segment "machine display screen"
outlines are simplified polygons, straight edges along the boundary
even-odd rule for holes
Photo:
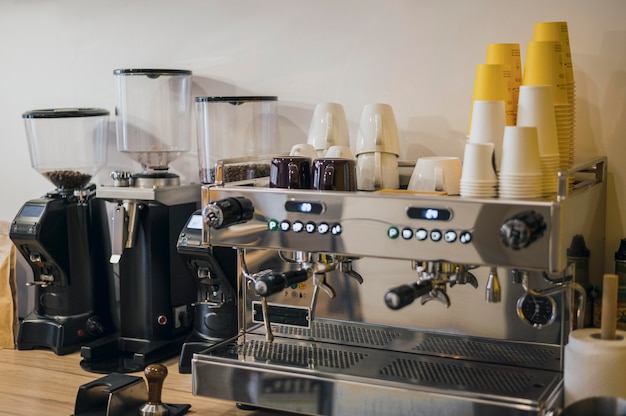
[[[193,215],[189,220],[187,224],[187,228],[192,229],[202,230],[203,226],[202,221],[202,215]]]
[[[23,206],[22,210],[20,212],[19,216],[23,217],[38,218],[39,218],[45,208],[45,206],[41,205],[32,205],[28,204]]]
[[[452,212],[448,209],[433,208],[423,207],[409,207],[407,210],[407,214],[409,218],[416,219],[421,219],[435,221],[449,221],[452,217]]]
[[[312,214],[321,214],[324,210],[324,206],[321,202],[301,201],[297,201],[293,200],[285,202],[285,210],[289,212],[294,212]]]

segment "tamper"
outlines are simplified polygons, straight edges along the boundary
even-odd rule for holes
[[[144,371],[148,386],[148,401],[140,407],[140,416],[169,416],[169,410],[167,406],[163,404],[161,400],[164,381],[168,373],[167,369],[164,365],[156,363],[157,364],[149,364]]]

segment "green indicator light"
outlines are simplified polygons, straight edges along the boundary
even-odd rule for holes
[[[398,238],[400,234],[398,228],[396,227],[391,227],[387,230],[387,234],[389,238],[394,239]]]
[[[268,229],[271,231],[275,231],[279,229],[279,223],[278,221],[274,219],[270,219],[268,222]]]

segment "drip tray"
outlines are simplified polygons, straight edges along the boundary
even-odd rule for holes
[[[550,347],[432,334],[366,325],[343,324],[330,321],[313,325],[309,333],[291,334],[295,337],[282,337],[294,328],[276,328],[274,342],[267,342],[263,334],[244,334],[232,342],[219,345],[195,356],[192,363],[194,394],[224,399],[261,407],[309,414],[330,415],[358,414],[363,415],[508,415],[535,415],[561,402],[562,372],[524,366],[523,362],[531,362],[533,366],[543,360],[551,361],[555,353]],[[313,339],[320,330],[333,335],[332,326],[349,339]],[[375,342],[368,336],[375,336]]]

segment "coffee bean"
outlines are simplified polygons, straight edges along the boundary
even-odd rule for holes
[[[69,190],[80,189],[87,185],[91,179],[91,175],[85,174],[77,171],[63,170],[53,171],[45,172],[44,175],[60,190]]]
[[[224,176],[223,181],[227,183],[269,176],[270,166],[269,164],[258,164],[254,163],[252,164],[248,164],[230,165],[224,166]],[[203,183],[215,183],[215,169],[211,168],[210,170],[204,169],[200,170],[200,178]]]

